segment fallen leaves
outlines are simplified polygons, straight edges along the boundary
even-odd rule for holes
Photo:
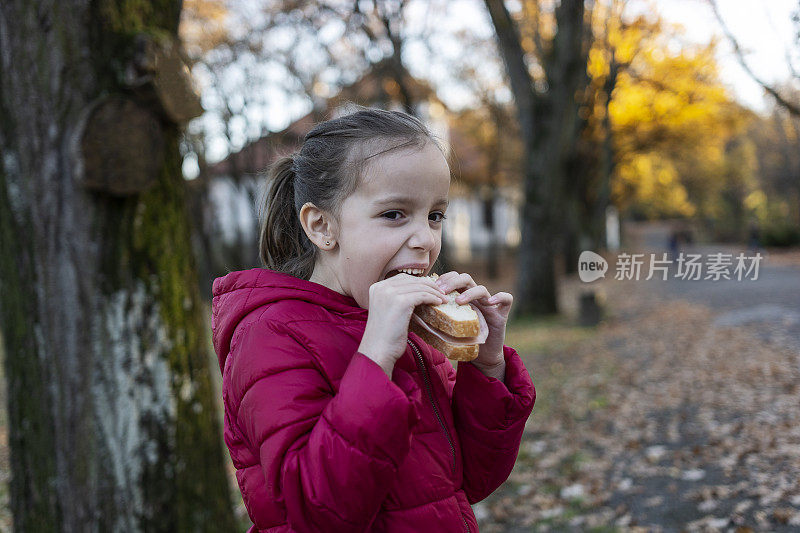
[[[800,356],[783,345],[773,345],[743,326],[730,327],[714,323],[714,313],[701,305],[655,298],[645,287],[618,283],[607,297],[614,315],[598,327],[595,335],[568,345],[526,354],[526,363],[537,386],[537,405],[527,427],[516,466],[507,483],[481,504],[481,532],[609,528],[621,531],[794,531],[800,522]]]

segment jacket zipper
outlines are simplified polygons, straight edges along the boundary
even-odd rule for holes
[[[431,386],[424,360],[420,352],[414,343],[409,339],[407,339],[408,344],[412,347],[416,355],[417,361],[420,367],[427,393],[433,407],[434,413],[446,437],[451,450],[453,461],[453,474],[455,474],[456,460],[455,448],[448,430],[442,420],[439,413],[438,406],[433,395]],[[470,529],[466,520],[460,510],[457,503],[458,510],[466,529],[467,533],[470,533]]]

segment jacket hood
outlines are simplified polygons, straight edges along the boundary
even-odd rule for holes
[[[341,294],[320,284],[302,279],[283,273],[263,268],[255,268],[248,270],[232,272],[214,280],[212,291],[212,341],[219,360],[221,372],[224,368],[225,360],[230,350],[230,344],[234,331],[241,320],[252,311],[264,305],[283,300],[300,300],[317,304],[336,314],[366,321],[367,310],[360,307],[352,297]]]

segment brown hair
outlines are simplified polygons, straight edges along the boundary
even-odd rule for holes
[[[259,252],[262,263],[265,267],[308,280],[313,271],[320,250],[309,240],[300,223],[299,211],[307,201],[339,220],[342,202],[358,188],[365,166],[369,159],[393,150],[411,146],[420,148],[431,141],[442,151],[438,140],[419,119],[406,113],[358,106],[357,112],[320,123],[307,133],[299,151],[279,159],[271,166],[267,178],[267,195],[261,206]]]

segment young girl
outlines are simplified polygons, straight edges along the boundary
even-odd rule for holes
[[[273,166],[259,251],[266,267],[231,273],[213,282],[213,339],[223,376],[225,434],[241,491],[255,531],[284,532],[477,532],[477,523],[470,505],[482,500],[506,480],[515,462],[523,430],[535,399],[535,389],[517,352],[503,344],[512,295],[502,292],[492,295],[466,273],[446,272],[435,282],[428,277],[440,251],[442,227],[448,202],[450,171],[440,146],[419,119],[400,112],[365,109],[318,125],[306,135],[300,152],[280,160]],[[458,363],[457,373],[446,358],[407,329],[415,305],[443,303],[451,290],[463,291],[458,303],[473,302],[485,316],[490,332],[475,361]]]

